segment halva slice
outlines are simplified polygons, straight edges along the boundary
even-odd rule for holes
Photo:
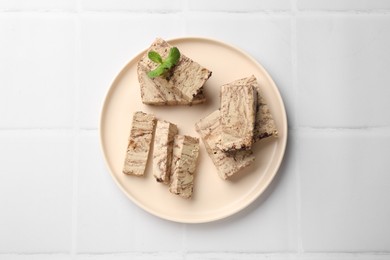
[[[249,149],[252,147],[256,113],[257,97],[256,91],[252,85],[244,85],[226,84],[221,87],[221,105],[220,109],[221,117],[221,137],[220,148],[224,151],[229,152],[232,150]]]
[[[153,160],[153,174],[156,180],[165,184],[169,184],[171,171],[172,155],[174,138],[178,133],[178,128],[175,124],[162,120],[157,120],[154,139]]]
[[[258,82],[255,76],[251,76],[246,78],[239,79],[229,84],[238,86],[243,85],[252,85],[255,89],[257,93],[257,108],[255,124],[254,135],[254,140],[255,142],[268,137],[273,136],[277,136],[278,134],[277,128],[275,122],[268,106],[265,98]]]
[[[213,162],[217,169],[219,175],[222,179],[226,179],[240,171],[242,169],[248,166],[253,162],[255,158],[251,150],[241,150],[235,151],[231,153],[226,153],[219,148],[218,144],[220,140],[221,131],[220,116],[220,110],[217,110],[212,113],[206,117],[200,120],[195,126],[197,131],[201,137],[208,153]]]
[[[162,80],[158,80],[157,78],[152,79],[148,77],[147,72],[149,70],[142,66],[144,65],[139,65],[138,70],[138,78],[140,83],[142,103],[150,105],[194,105],[204,103],[206,99],[202,89],[199,92],[191,101],[186,100],[179,95],[175,94],[171,89],[166,87],[167,84]]]
[[[150,114],[145,113],[140,111],[134,112],[133,119],[125,159],[123,170],[123,173],[126,174],[140,176],[144,175],[145,169],[152,140],[155,122],[155,116]]]
[[[194,137],[183,135],[176,135],[174,139],[173,155],[172,168],[171,181],[169,191],[180,196],[187,199],[191,198],[193,192],[194,180],[194,176],[196,168],[197,160],[199,153],[199,139]]]
[[[162,39],[161,38],[157,38],[139,61],[137,70],[141,91],[142,102],[146,104],[157,105],[174,105],[178,104],[183,105],[188,105],[201,103],[205,101],[203,91],[203,87],[205,83],[211,75],[211,71],[181,53],[180,60],[170,71],[167,76],[160,76],[152,79],[147,76],[148,72],[155,69],[158,65],[148,58],[148,51],[154,51],[160,54],[163,60],[167,57],[172,46]]]

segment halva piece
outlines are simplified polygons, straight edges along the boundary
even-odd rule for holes
[[[148,51],[154,51],[160,54],[163,60],[167,57],[172,46],[162,39],[157,38],[142,57],[138,64],[137,70],[141,91],[142,102],[146,104],[157,105],[188,105],[201,103],[205,101],[205,97],[203,93],[203,87],[205,83],[211,75],[211,71],[202,66],[181,53],[180,60],[171,70],[167,76],[160,76],[152,79],[147,76],[148,72],[155,69],[158,65],[148,58]]]
[[[222,86],[221,87],[221,105],[220,109],[221,119],[221,137],[220,148],[224,151],[229,152],[233,150],[248,149],[252,147],[256,113],[257,97],[256,91],[252,85],[237,85],[227,84]]]
[[[195,126],[197,131],[201,137],[208,153],[213,162],[217,169],[219,175],[222,179],[226,179],[240,171],[242,169],[248,166],[253,162],[255,158],[251,150],[240,150],[229,153],[226,153],[219,148],[218,144],[220,140],[221,131],[220,116],[220,110],[217,110],[212,113],[206,117],[200,120]]]
[[[156,180],[165,184],[169,184],[171,171],[172,155],[174,138],[178,133],[178,129],[176,125],[166,121],[162,120],[157,120],[154,139],[153,160],[153,174]]]
[[[275,122],[268,106],[266,100],[258,82],[255,76],[251,76],[246,78],[239,79],[229,84],[238,86],[243,85],[252,85],[255,89],[257,93],[257,108],[254,132],[254,140],[255,142],[268,137],[273,136],[277,136],[278,134],[277,128]]]
[[[140,111],[134,112],[133,119],[125,159],[123,170],[123,173],[131,175],[141,176],[144,175],[146,164],[147,162],[154,131],[155,119],[154,115],[148,114]]]
[[[194,182],[194,177],[196,168],[197,160],[199,153],[199,139],[194,137],[183,135],[175,135],[174,141],[172,167],[171,181],[169,191],[180,196],[187,199],[191,198],[193,192]]]

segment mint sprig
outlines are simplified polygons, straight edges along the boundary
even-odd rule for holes
[[[153,51],[150,51],[148,54],[149,59],[156,63],[163,63],[161,56],[157,52]]]
[[[159,53],[158,53],[154,51],[150,51],[148,54],[149,59],[156,63],[160,64],[157,68],[147,73],[150,78],[154,78],[165,74],[177,64],[180,58],[180,52],[177,47],[172,47],[166,59],[164,61],[162,58]]]

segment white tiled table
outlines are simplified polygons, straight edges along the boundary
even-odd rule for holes
[[[0,0],[0,259],[88,259],[92,260],[153,259],[243,259],[386,260],[390,257],[390,0],[240,0],[174,0],[170,1],[78,0]],[[207,224],[191,225],[169,222],[148,214],[127,199],[114,183],[104,164],[98,141],[98,120],[103,98],[113,78],[127,61],[152,41],[157,35],[166,38],[185,36],[212,37],[233,44],[247,52],[264,65],[277,84],[285,102],[289,120],[289,140],[285,158],[277,177],[267,191],[247,209],[227,219]]]

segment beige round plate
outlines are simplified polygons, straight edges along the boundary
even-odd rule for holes
[[[137,63],[144,51],[132,59],[122,70],[112,84],[107,94],[101,114],[100,131],[101,144],[107,164],[114,179],[121,189],[132,201],[145,210],[159,217],[173,221],[187,223],[198,223],[214,221],[231,215],[243,209],[256,199],[263,192],[273,179],[281,163],[285,150],[287,138],[287,120],[283,102],[279,92],[273,81],[266,71],[260,64],[237,48],[215,40],[203,38],[178,38],[168,41],[173,45],[178,47],[180,51],[212,71],[212,76],[207,82],[205,88],[207,103],[193,106],[151,106],[145,105],[141,102],[139,85],[137,77]],[[156,182],[151,171],[151,156],[148,164],[145,177],[128,176],[123,174],[122,170],[133,113],[138,110],[155,114],[157,118],[167,120],[178,125],[180,134],[185,134],[199,137],[194,128],[195,122],[211,113],[219,107],[219,90],[221,85],[252,74],[256,76],[261,86],[277,125],[279,133],[279,138],[269,138],[257,143],[254,148],[256,159],[255,163],[230,180],[224,181],[219,176],[201,141],[201,147],[195,181],[194,193],[192,200],[186,200],[170,193],[167,186]]]

